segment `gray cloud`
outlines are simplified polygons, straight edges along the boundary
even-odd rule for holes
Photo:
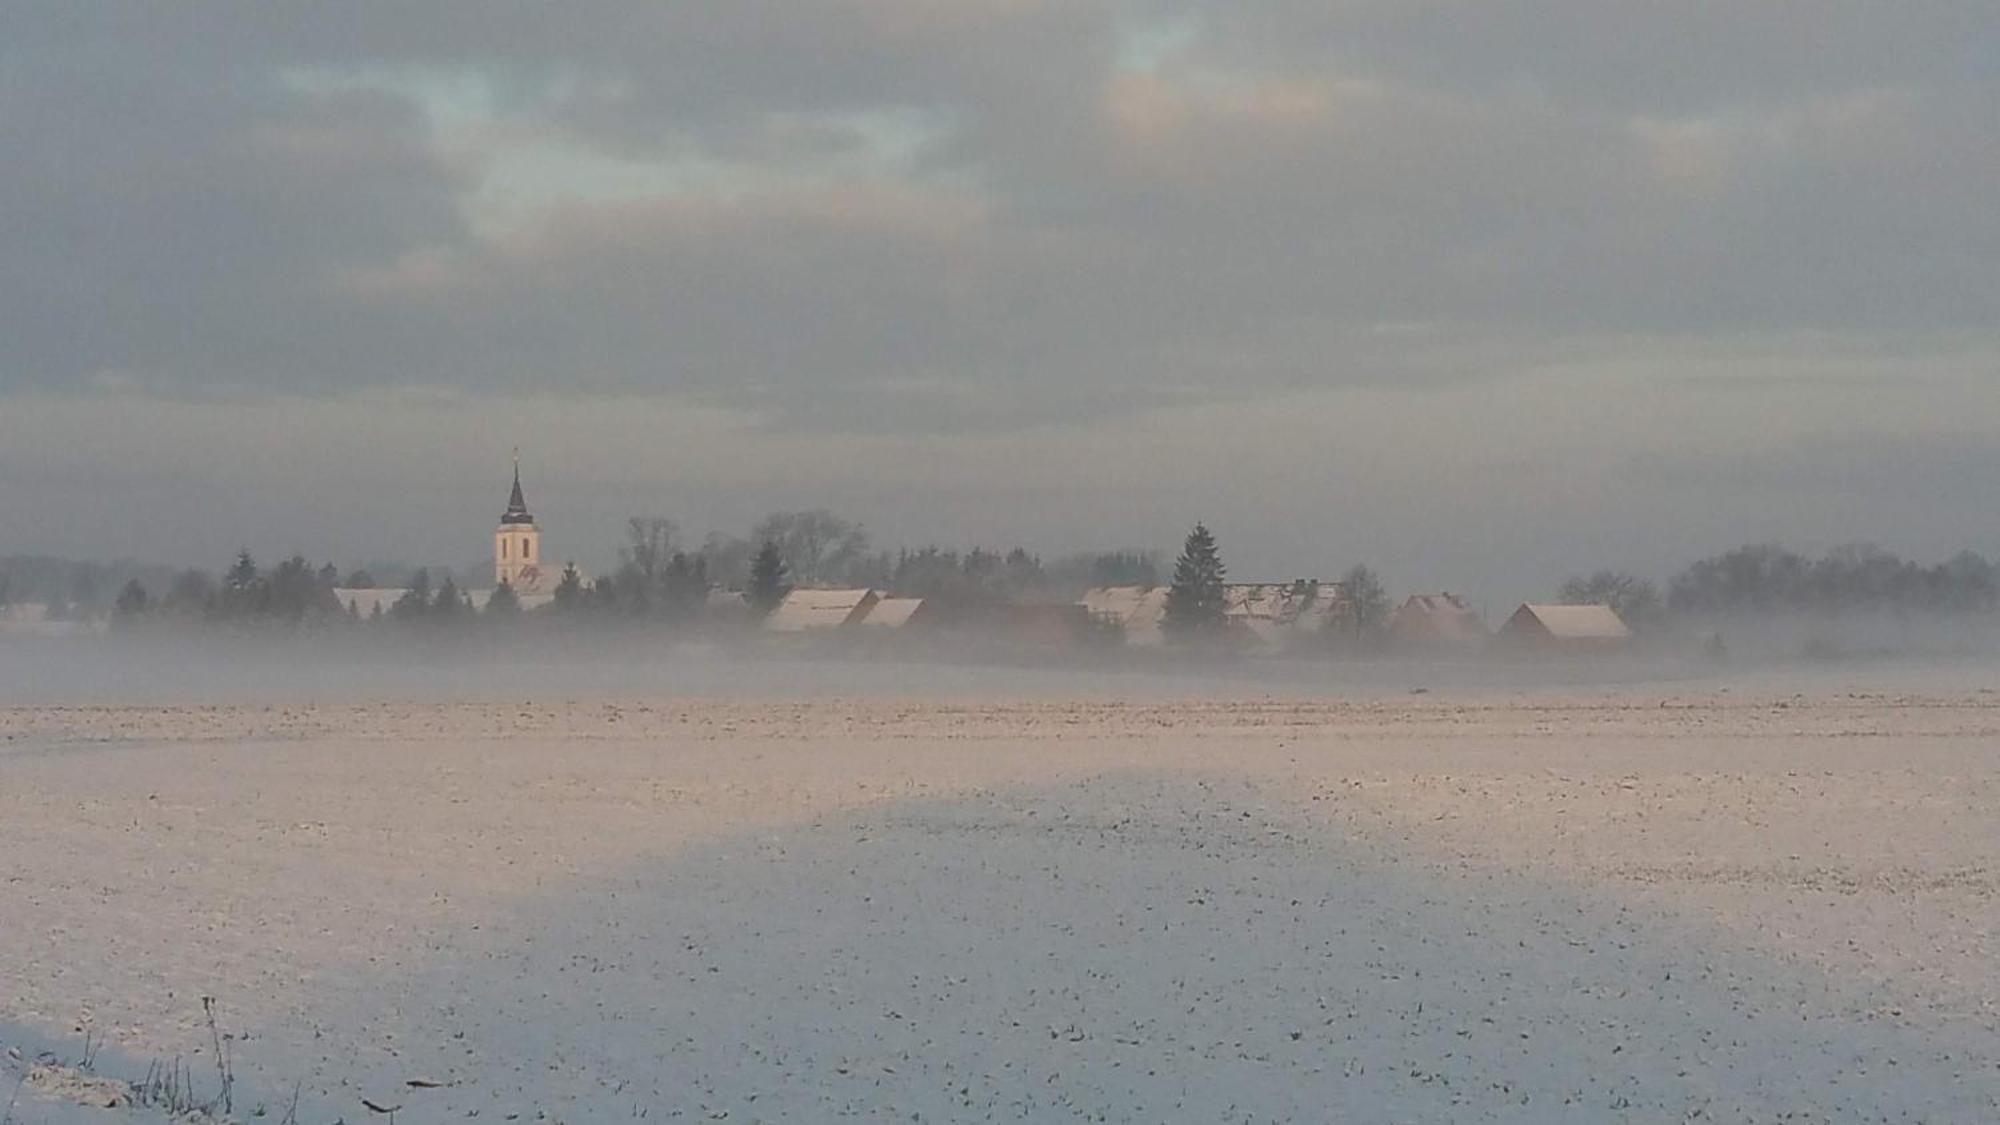
[[[85,5],[13,13],[0,46],[0,322],[0,398],[150,394],[188,401],[339,400],[416,388],[509,400],[630,395],[724,410],[767,440],[864,465],[888,443],[950,433],[1030,451],[1050,427],[1085,426],[1114,448],[1133,427],[1206,409],[1224,500],[1260,492],[1223,421],[1258,403],[1336,394],[1354,417],[1409,420],[1380,396],[1482,402],[1480,384],[1510,385],[1490,424],[1591,404],[1534,459],[1482,445],[1486,465],[1560,464],[1635,395],[1668,407],[1717,397],[1679,382],[1683,366],[1719,363],[1764,387],[1737,396],[1855,430],[1873,411],[1853,394],[1823,394],[1826,376],[1905,379],[1991,353],[1999,317],[2000,29],[1980,3],[1696,6],[1549,0],[1345,2],[742,0],[727,4]],[[1959,396],[1956,418],[1912,418],[1911,436],[1995,406],[1974,389]],[[1583,397],[1535,381],[1553,369],[1612,389]],[[885,496],[874,469],[856,469],[846,496]],[[339,406],[297,411],[301,428],[349,415]],[[1403,443],[1434,458],[1445,440]]]

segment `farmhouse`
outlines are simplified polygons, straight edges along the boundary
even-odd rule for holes
[[[1629,641],[1631,634],[1629,628],[1608,605],[1547,605],[1523,604],[1501,628],[1499,638],[1512,647],[1549,649],[1599,649],[1620,647]]]
[[[871,630],[898,630],[914,624],[921,624],[926,617],[927,600],[922,598],[898,597],[881,597],[860,623]]]
[[[1165,643],[1160,625],[1165,613],[1168,586],[1117,586],[1092,588],[1083,594],[1080,603],[1093,620],[1121,629],[1126,643],[1134,646],[1153,647]]]
[[[1447,650],[1474,651],[1489,641],[1489,633],[1483,621],[1459,595],[1445,593],[1412,595],[1390,616],[1387,629],[1391,643],[1402,648],[1434,651]]]
[[[781,633],[808,633],[832,631],[859,626],[882,599],[875,590],[863,589],[797,589],[789,592],[764,620],[764,627],[767,631]]]
[[[1284,583],[1241,583],[1224,585],[1224,613],[1232,633],[1246,646],[1278,649],[1303,643],[1326,628],[1344,626],[1352,617],[1352,605],[1342,584],[1303,579]],[[1096,587],[1083,594],[1080,604],[1093,620],[1122,627],[1127,644],[1142,647],[1160,646],[1167,641],[1163,629],[1169,588],[1165,586]]]

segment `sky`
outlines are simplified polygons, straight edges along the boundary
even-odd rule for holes
[[[1196,519],[1213,527],[1238,578],[1325,577],[1365,560],[1399,591],[1448,588],[1497,602],[1547,595],[1565,574],[1609,565],[1663,578],[1692,559],[1752,540],[1812,549],[1862,539],[1927,560],[2000,542],[2000,22],[1988,1],[1663,3],[1634,0],[740,0],[677,4],[357,1],[304,6],[108,1],[9,5],[0,57],[0,550],[220,567],[232,552],[468,563],[487,552],[517,445],[548,554],[606,566],[628,515],[668,515],[690,533],[740,532],[771,509],[828,508],[864,523],[879,544],[1172,549]]]

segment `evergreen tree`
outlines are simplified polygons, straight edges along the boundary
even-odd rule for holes
[[[427,568],[419,568],[411,577],[409,586],[389,610],[394,618],[407,621],[420,619],[427,615],[431,608],[431,589],[429,576]]]
[[[430,615],[435,621],[450,622],[459,619],[466,609],[466,604],[451,576],[447,574],[438,588],[430,608]]]
[[[143,585],[135,578],[126,583],[115,601],[112,622],[115,626],[130,625],[146,615],[150,607],[150,598]]]
[[[582,608],[584,591],[580,573],[572,561],[566,565],[553,592],[553,605],[558,611],[567,612]]]
[[[234,563],[225,575],[224,584],[228,590],[236,592],[245,591],[253,587],[259,576],[259,571],[249,550],[245,547],[239,553]]]
[[[162,609],[184,618],[193,618],[211,611],[217,596],[213,580],[207,573],[197,569],[188,569],[176,576],[163,601]]]
[[[268,586],[247,548],[240,551],[236,560],[225,576],[219,606],[221,615],[228,618],[260,617],[268,608]]]
[[[668,616],[676,620],[685,621],[694,618],[702,609],[707,597],[709,586],[706,560],[701,556],[675,551],[659,578],[662,608]]]
[[[497,586],[484,607],[484,616],[497,620],[508,620],[519,617],[521,611],[521,606],[517,595],[510,583],[503,581]]]
[[[311,613],[323,613],[337,608],[329,588],[320,586],[310,565],[302,556],[295,555],[277,565],[264,582],[268,592],[262,612],[295,623]]]
[[[1177,559],[1167,599],[1162,627],[1173,639],[1191,642],[1219,639],[1227,627],[1224,584],[1226,573],[1213,535],[1203,524],[1198,523],[1186,538],[1182,552]]]
[[[787,580],[788,568],[776,541],[766,539],[753,560],[745,600],[755,614],[769,614],[792,589]]]

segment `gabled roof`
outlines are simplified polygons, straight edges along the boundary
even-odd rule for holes
[[[1509,623],[1511,629],[1524,614],[1538,622],[1550,637],[1569,640],[1618,640],[1630,637],[1630,630],[1609,605],[1570,605],[1524,604]]]
[[[1124,631],[1127,642],[1140,645],[1157,644],[1162,641],[1161,622],[1164,616],[1169,587],[1161,585],[1149,587],[1133,586],[1099,587],[1086,591],[1080,602],[1091,615],[1115,621]]]
[[[861,623],[871,627],[897,628],[906,624],[926,604],[923,598],[906,598],[884,597],[875,603]]]
[[[1391,634],[1407,641],[1469,641],[1483,640],[1489,635],[1485,624],[1461,596],[1448,593],[1411,595],[1392,615],[1388,626]]]
[[[861,622],[881,598],[873,589],[797,589],[790,592],[764,619],[764,628],[780,632],[801,632],[836,628]]]
[[[1278,645],[1292,637],[1314,631],[1331,621],[1342,620],[1349,610],[1346,588],[1338,582],[1230,583],[1224,586],[1224,614],[1234,628],[1242,629],[1267,644]],[[1148,587],[1131,586],[1090,588],[1081,598],[1081,605],[1092,615],[1113,620],[1123,627],[1127,643],[1142,645],[1158,644],[1164,639],[1161,629],[1170,587],[1164,585]]]
[[[1296,580],[1282,583],[1241,583],[1224,585],[1225,612],[1230,618],[1266,622],[1277,626],[1308,628],[1345,612],[1347,608],[1347,591],[1340,582],[1312,580]]]

